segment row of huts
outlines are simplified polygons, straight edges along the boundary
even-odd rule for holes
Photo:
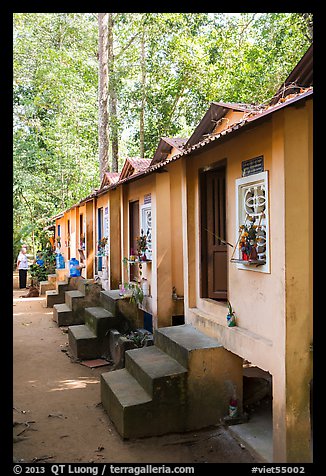
[[[130,282],[146,282],[144,300],[140,307],[144,313],[144,327],[150,330],[185,323],[216,339],[231,353],[269,373],[272,379],[273,462],[308,462],[312,460],[311,433],[312,332],[313,250],[312,244],[313,194],[313,114],[312,45],[270,102],[261,106],[219,102],[213,102],[189,138],[162,137],[152,159],[127,158],[120,173],[106,172],[99,188],[71,207],[54,217],[56,237],[60,236],[61,249],[66,261],[76,257],[82,266],[82,276],[88,279],[98,277],[104,289],[111,290]],[[133,260],[141,231],[149,237],[145,261],[138,262]],[[228,303],[236,314],[236,326],[230,328],[227,323]],[[107,237],[107,243],[101,251],[98,244]]]

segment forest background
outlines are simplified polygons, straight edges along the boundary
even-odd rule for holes
[[[306,51],[313,40],[312,14],[308,13],[109,13],[107,29],[108,51],[107,107],[108,161],[105,167],[112,171],[120,171],[126,157],[152,157],[160,138],[166,136],[189,137],[212,101],[237,102],[256,104],[267,103]],[[99,86],[101,82],[99,66],[99,46],[100,42],[99,13],[14,13],[13,21],[13,261],[22,243],[27,243],[34,254],[47,240],[46,226],[50,217],[74,204],[100,186],[100,178],[104,168],[99,159],[99,150],[101,119],[99,113]]]

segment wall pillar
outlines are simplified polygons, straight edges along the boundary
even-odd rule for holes
[[[86,264],[86,279],[92,279],[94,276],[94,209],[93,211],[94,206],[94,202],[95,201],[91,200],[86,203],[86,257],[87,255]]]
[[[152,278],[152,288],[156,286],[156,292],[153,293],[156,298],[155,315],[153,311],[153,327],[163,327],[171,325],[172,308],[173,304],[172,299],[172,267],[171,236],[171,214],[170,191],[170,176],[168,172],[164,173],[156,174],[155,215],[155,226],[153,230],[155,234],[155,245],[153,242],[153,253],[156,257],[153,257],[152,276],[156,273],[156,282]]]
[[[290,463],[311,462],[310,394],[309,384],[312,377],[312,353],[310,349],[312,342],[312,244],[313,240],[311,224],[312,218],[312,211],[310,207],[312,191],[310,174],[312,157],[309,151],[309,146],[312,124],[309,120],[309,108],[313,104],[309,101],[307,107],[295,108],[288,108],[285,112],[285,255],[286,319],[286,354],[285,358],[286,382],[286,461]]]
[[[118,289],[121,278],[121,223],[120,202],[121,188],[118,188],[110,191],[110,196],[109,205],[110,209],[109,216],[110,224],[109,228],[110,238],[110,250],[109,254],[110,266],[109,265],[110,273],[110,289]]]

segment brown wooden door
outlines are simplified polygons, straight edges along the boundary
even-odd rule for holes
[[[129,241],[130,245],[129,254],[137,254],[137,236],[138,238],[140,233],[139,216],[139,201],[129,202],[129,231],[130,229]],[[137,280],[138,274],[139,276],[137,264],[130,264],[130,280]]]
[[[206,241],[206,260],[207,284],[207,297],[210,298],[223,300],[227,298],[227,245],[222,242],[219,238],[226,240],[226,204],[225,181],[225,168],[212,171],[206,173]]]

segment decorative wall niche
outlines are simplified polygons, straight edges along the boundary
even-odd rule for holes
[[[236,179],[236,228],[237,232],[236,245],[232,256],[231,261],[237,264],[238,269],[244,269],[259,272],[270,273],[269,216],[268,212],[269,208],[268,201],[269,196],[268,187],[268,171],[264,171],[256,174]]]

